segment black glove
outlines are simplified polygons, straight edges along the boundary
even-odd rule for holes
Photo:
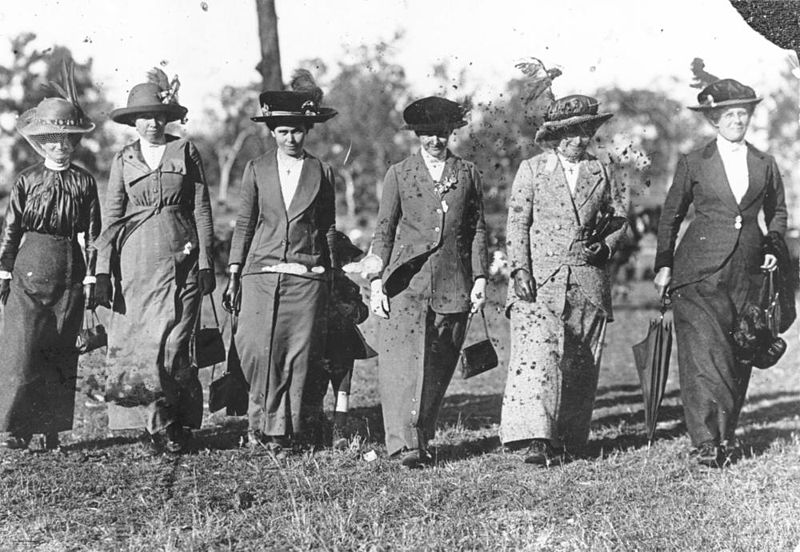
[[[96,274],[96,283],[94,287],[94,302],[95,306],[102,306],[110,309],[112,305],[113,291],[110,274]]]
[[[240,275],[236,273],[231,274],[226,288],[223,294],[222,305],[225,310],[230,313],[238,314],[240,302]]]
[[[84,284],[85,304],[85,309],[91,311],[95,310],[97,305],[96,301],[95,284]]]
[[[589,246],[583,248],[586,262],[591,265],[599,267],[604,265],[610,257],[610,248],[603,242],[594,242]]]
[[[6,305],[10,292],[10,287],[11,279],[2,279],[0,282],[0,302],[2,305]]]
[[[214,290],[216,286],[216,282],[215,275],[212,269],[200,269],[198,276],[198,285],[201,295],[207,295],[211,294]]]
[[[528,302],[534,302],[536,299],[536,285],[535,280],[525,269],[519,269],[514,274],[514,287],[517,297]]]

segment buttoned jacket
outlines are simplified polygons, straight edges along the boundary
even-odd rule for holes
[[[725,262],[736,248],[742,248],[747,264],[746,270],[751,273],[759,272],[762,259],[761,250],[763,234],[758,222],[759,213],[763,207],[764,219],[768,231],[775,231],[783,235],[786,229],[787,214],[783,184],[779,170],[773,157],[747,144],[747,165],[749,177],[749,186],[741,201],[737,202],[730,188],[716,142],[712,142],[680,158],[660,217],[655,268],[672,267],[671,289],[702,280],[716,272]],[[675,246],[680,227],[692,203],[695,209],[695,215],[677,247]]]
[[[610,280],[607,268],[588,264],[583,248],[582,233],[601,209],[606,212],[613,210],[614,216],[627,216],[629,195],[626,187],[615,181],[610,167],[586,153],[578,165],[578,176],[574,192],[570,191],[561,162],[555,152],[547,151],[521,163],[512,186],[507,223],[507,250],[511,275],[521,269],[529,272],[534,278],[538,293],[552,293],[562,297],[569,282],[580,285],[585,297],[612,318]],[[612,256],[625,231],[625,225],[606,237],[605,242]],[[516,295],[513,285],[509,285],[507,308],[520,300]]]
[[[304,266],[309,271],[301,277],[321,280],[330,278],[329,269],[336,264],[332,251],[335,244],[335,206],[334,175],[331,168],[306,152],[297,188],[288,209],[284,203],[278,171],[277,152],[273,150],[247,163],[241,185],[240,206],[230,250],[229,263],[243,264],[243,275],[263,273],[270,267],[284,263],[296,263]]]
[[[449,190],[441,194],[436,191],[433,180],[419,152],[390,167],[385,177],[377,225],[371,251],[382,259],[383,265],[380,275],[385,291],[390,298],[406,289],[412,277],[424,268],[431,273],[430,306],[435,312],[446,313],[466,312],[470,307],[470,293],[474,280],[487,274],[488,261],[481,178],[475,165],[448,152],[441,182],[450,182]]]

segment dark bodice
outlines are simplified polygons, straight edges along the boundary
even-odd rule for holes
[[[89,274],[93,274],[96,255],[94,242],[100,232],[101,218],[95,179],[85,170],[73,165],[62,171],[56,171],[46,168],[43,162],[21,172],[11,190],[0,247],[0,270],[12,271],[16,257],[23,236],[27,231],[73,238],[83,232]]]

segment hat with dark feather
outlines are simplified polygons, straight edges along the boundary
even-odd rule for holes
[[[264,91],[259,96],[262,115],[250,118],[254,122],[265,122],[273,124],[285,123],[290,124],[298,122],[305,123],[319,123],[324,122],[337,115],[337,111],[331,108],[321,106],[323,93],[308,70],[298,69],[293,75],[290,84],[290,90],[280,91]]]
[[[126,107],[116,109],[111,112],[110,117],[113,121],[131,126],[135,125],[136,119],[146,115],[162,115],[166,117],[167,122],[184,119],[188,110],[178,103],[177,93],[180,87],[180,82],[177,75],[170,81],[165,73],[160,69],[155,67],[147,73],[148,81],[134,86],[130,91]]]
[[[757,97],[753,89],[733,79],[728,78],[715,81],[704,88],[697,96],[698,101],[698,105],[692,106],[688,108],[695,111],[705,111],[718,108],[725,107],[743,106],[754,105],[760,102],[763,98]]]

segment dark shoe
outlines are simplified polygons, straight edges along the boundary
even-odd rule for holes
[[[410,469],[420,469],[429,466],[433,464],[433,458],[427,450],[423,449],[412,449],[403,454],[400,460],[402,467]]]
[[[189,442],[191,435],[190,431],[177,424],[172,424],[166,429],[167,440],[164,446],[165,451],[170,454],[179,455],[187,452]]]
[[[739,442],[735,440],[731,440],[721,445],[721,454],[723,458],[723,465],[728,466],[738,462],[743,456],[743,451]]]
[[[5,440],[0,443],[0,449],[9,450],[23,450],[27,449],[32,436],[16,436],[12,435]]]
[[[547,467],[558,464],[564,463],[564,453],[563,449],[556,449],[551,445],[549,440],[545,439],[534,439],[531,443],[526,452],[525,463]]]
[[[60,448],[60,442],[58,433],[49,433],[44,436],[44,449],[50,451],[56,450]]]
[[[709,441],[704,443],[703,443],[697,447],[697,462],[701,465],[714,468],[719,468],[723,466],[725,459],[722,449],[714,442]]]

